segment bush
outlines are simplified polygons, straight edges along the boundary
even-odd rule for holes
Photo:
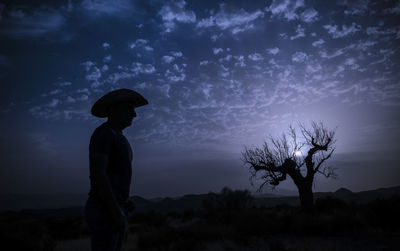
[[[54,240],[51,237],[46,227],[43,223],[38,220],[34,219],[24,219],[13,222],[10,222],[5,224],[1,224],[0,235],[0,241],[2,244],[2,250],[34,250],[51,251],[55,248],[56,244]]]
[[[346,209],[348,206],[346,202],[345,201],[328,196],[327,198],[318,198],[315,203],[315,209],[319,212],[334,212],[335,210],[342,209]]]

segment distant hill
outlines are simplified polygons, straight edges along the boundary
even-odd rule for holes
[[[87,193],[82,194],[64,194],[60,195],[54,194],[0,194],[0,211],[7,210],[35,209],[52,209],[72,207],[76,207],[84,204],[88,197]]]
[[[347,202],[363,203],[367,203],[377,199],[386,199],[391,197],[394,195],[400,195],[400,186],[395,186],[397,187],[381,188],[373,190],[363,191],[355,193],[345,188],[341,188],[336,191],[337,192],[331,193],[315,193],[315,198],[319,198],[324,197],[331,196],[331,197],[343,200]]]
[[[204,201],[207,200],[212,201],[217,199],[217,193],[209,193],[207,194],[189,194],[184,196],[173,198],[165,197],[167,198],[147,199],[138,196],[134,196],[131,198],[135,201],[136,207],[135,212],[144,212],[153,210],[159,212],[170,212],[174,211],[178,212],[182,212],[186,210],[198,210],[203,208]],[[394,195],[400,195],[400,186],[383,188],[355,193],[345,188],[341,188],[334,192],[320,192],[314,193],[314,199],[331,197],[343,200],[347,202],[361,203],[361,204],[370,202],[379,199],[384,199],[389,198]],[[67,216],[82,215],[83,211],[83,207],[69,206],[57,208],[39,209],[32,207],[29,209],[20,210],[19,212],[28,216]],[[275,195],[270,197],[266,196],[259,196],[254,199],[255,206],[260,207],[271,207],[284,204],[295,206],[299,206],[299,198],[295,196],[276,197]],[[87,195],[85,197],[81,198],[83,206]],[[5,200],[0,197],[0,201],[4,202]]]

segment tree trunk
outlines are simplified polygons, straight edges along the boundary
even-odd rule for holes
[[[313,200],[312,183],[311,185],[303,183],[304,184],[298,185],[299,196],[302,210],[305,212],[310,212],[310,214],[313,210]]]

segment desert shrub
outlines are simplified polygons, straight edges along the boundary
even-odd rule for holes
[[[172,244],[171,242],[170,249],[172,251],[185,251],[192,250],[190,251],[204,250],[205,245],[203,243],[199,243],[195,238],[190,238],[188,239],[181,239],[175,240]]]
[[[398,231],[400,228],[400,218],[398,215],[400,211],[400,196],[396,195],[389,199],[384,199],[386,200],[380,199],[376,200],[368,204],[366,210],[365,209],[366,218],[369,224],[374,228],[381,231]]]
[[[195,212],[192,210],[185,210],[182,215],[182,221],[186,221],[191,219],[195,216]]]
[[[221,190],[220,194],[208,193],[208,199],[203,200],[203,211],[207,214],[212,214],[216,211],[225,210],[234,210],[251,208],[254,204],[254,198],[248,190],[232,190],[226,187]]]
[[[135,213],[128,217],[128,222],[131,223],[144,223],[148,225],[149,226],[159,226],[166,225],[167,223],[167,216],[161,213],[157,213],[153,211],[149,211],[151,212]]]
[[[286,249],[284,244],[280,241],[276,240],[273,240],[269,242],[268,247],[269,245],[269,250],[272,251],[292,251],[288,249]]]
[[[242,209],[249,208],[253,205],[254,199],[253,197],[248,190],[232,190],[226,187],[221,190],[221,192],[218,197],[219,208],[230,209]]]
[[[42,219],[42,220],[48,229],[50,234],[54,239],[61,240],[76,239],[82,237],[86,233],[87,235],[87,227],[84,223],[82,217],[78,216],[69,216],[71,217],[47,218]]]
[[[233,229],[229,226],[218,224],[209,224],[205,222],[196,222],[196,223],[186,226],[179,228],[177,231],[179,235],[182,239],[194,239],[199,242],[205,241],[209,241],[227,239],[231,238],[233,235]]]
[[[348,206],[346,202],[345,201],[328,196],[327,198],[318,198],[315,203],[315,208],[317,211],[318,212],[332,212],[339,209],[346,209]]]
[[[170,211],[172,212],[168,212],[166,215],[167,218],[171,218],[176,219],[181,218],[181,214],[180,212]]]
[[[0,225],[0,241],[2,244],[2,250],[33,250],[52,251],[56,245],[55,241],[51,237],[45,225],[41,221],[34,219],[22,219],[17,221],[5,223]]]
[[[166,250],[170,249],[170,245],[172,241],[177,239],[177,235],[175,230],[168,226],[149,226],[141,228],[140,231],[137,231],[138,241],[137,239],[137,244],[140,250],[151,250],[153,249]]]

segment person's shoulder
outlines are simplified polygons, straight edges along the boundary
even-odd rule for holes
[[[92,139],[94,137],[114,137],[114,133],[111,127],[105,122],[103,123],[95,129],[92,135]]]
[[[97,127],[94,131],[90,139],[89,148],[89,152],[91,153],[98,152],[96,153],[108,154],[112,152],[112,150],[115,140],[115,136],[113,132],[106,123],[103,123],[103,124]]]

